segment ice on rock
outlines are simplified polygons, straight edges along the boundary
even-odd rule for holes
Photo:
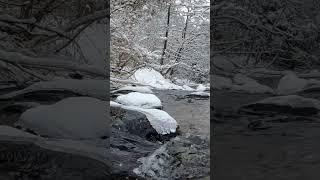
[[[117,102],[124,105],[131,106],[135,106],[143,108],[155,108],[160,107],[162,106],[161,101],[158,97],[152,94],[145,94],[137,92],[133,92],[125,95],[121,95],[116,98],[116,102]]]

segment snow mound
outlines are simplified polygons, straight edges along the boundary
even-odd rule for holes
[[[106,99],[109,88],[107,82],[106,84],[106,80],[85,80],[65,79],[59,79],[61,80],[57,80],[42,82],[35,83],[24,89],[7,94],[0,96],[0,99],[5,99],[12,98],[19,95],[32,92],[44,90],[66,90],[86,96],[96,97],[97,98]]]
[[[116,102],[117,102],[124,105],[131,106],[135,106],[143,108],[151,108],[162,107],[161,100],[156,96],[152,94],[145,94],[137,92],[133,92],[125,95],[121,95],[116,98]]]
[[[286,96],[279,96],[267,98],[263,100],[256,102],[259,104],[273,104],[281,106],[288,106],[296,108],[312,107],[320,110],[320,101],[317,100],[312,98],[306,98],[296,95],[288,95]]]
[[[196,91],[201,91],[199,92],[204,91],[208,90],[209,89],[205,86],[201,84],[200,83],[197,87]]]
[[[232,86],[232,81],[231,79],[216,75],[211,75],[211,80],[213,83],[213,88],[221,90],[222,89],[230,89]]]
[[[305,90],[314,88],[315,87],[320,86],[320,81],[313,79],[309,79],[309,80],[301,78],[299,78],[294,72],[288,71],[280,80],[277,89],[277,94],[282,95],[289,95],[298,93]]]
[[[153,91],[149,88],[151,87],[141,86],[124,86],[126,87],[122,87],[112,92],[127,91],[133,91],[143,93],[153,94]]]
[[[196,90],[192,88],[187,85],[183,85],[182,87],[187,91],[194,91]]]
[[[151,125],[157,132],[158,133],[163,135],[173,133],[175,133],[178,125],[175,119],[170,116],[169,114],[164,111],[156,109],[144,109],[139,107],[122,105],[111,101],[110,104],[111,106],[116,107],[120,107],[124,109],[141,112],[141,113],[145,114]]]
[[[160,89],[169,89],[184,90],[184,88],[180,86],[173,84],[170,80],[166,79],[158,72],[153,69],[149,68],[142,68],[140,69],[139,69],[130,77],[134,80],[142,84],[144,84]]]
[[[308,85],[308,81],[304,79],[297,77],[298,76],[294,73],[292,72],[288,72],[280,79],[276,92],[280,95],[286,95],[293,94],[297,93],[301,91]]]
[[[274,90],[271,88],[265,85],[263,85],[259,83],[253,79],[241,74],[236,74],[233,79],[236,84],[233,84],[232,86],[232,90],[235,91],[242,91],[250,93],[274,93]]]
[[[31,129],[38,134],[47,136],[55,138],[78,139],[90,139],[99,138],[105,136],[110,137],[109,114],[107,114],[107,102],[101,101],[97,99],[88,97],[70,97],[72,98],[67,98],[52,105],[42,105],[35,108],[30,109],[26,111],[21,115],[20,120],[17,124],[25,128]]]

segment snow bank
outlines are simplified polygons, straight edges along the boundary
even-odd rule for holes
[[[139,107],[122,105],[115,102],[110,101],[110,106],[116,107],[120,107],[124,109],[136,111],[140,112],[144,114],[145,114],[151,125],[157,132],[158,133],[163,135],[173,133],[175,133],[178,125],[175,119],[170,116],[169,114],[164,111],[156,109],[144,109]]]
[[[271,88],[265,85],[263,85],[259,83],[253,79],[241,74],[238,74],[234,76],[233,81],[236,83],[232,85],[232,90],[235,91],[242,91],[250,93],[274,93],[274,90]]]
[[[169,89],[184,90],[184,88],[180,86],[173,84],[170,80],[166,79],[158,72],[153,69],[149,68],[142,68],[140,69],[139,69],[130,77],[134,80],[140,83],[144,84],[160,89]]]
[[[74,97],[70,98],[67,98],[52,105],[42,105],[35,108],[30,109],[26,111],[21,115],[20,120],[17,124],[25,128],[31,129],[38,134],[47,136],[55,138],[78,139],[88,139],[99,138],[105,136],[110,136],[109,114],[107,114],[107,102],[101,101],[97,99],[88,97]]]
[[[297,75],[295,73],[291,72],[287,72],[280,80],[277,88],[276,93],[280,95],[286,95],[293,94],[297,93],[301,91],[307,86],[308,82],[307,80],[297,77]]]
[[[133,91],[143,93],[153,94],[153,92],[150,87],[144,86],[124,86],[126,87],[122,87],[112,92],[128,91]]]
[[[107,85],[106,80],[86,80],[64,79],[59,79],[61,80],[56,80],[44,82],[41,82],[35,83],[24,89],[7,94],[0,96],[0,99],[5,99],[12,98],[19,95],[32,92],[43,90],[66,90],[86,96],[96,97],[98,98],[105,99],[109,90],[108,83]]]
[[[313,79],[308,79],[310,80],[300,78],[293,72],[288,71],[280,80],[277,89],[277,94],[282,95],[286,95],[295,94],[304,90],[308,89],[309,87],[312,88],[311,86],[320,86],[320,81]]]
[[[145,94],[137,92],[133,92],[125,95],[121,95],[116,98],[116,102],[117,102],[124,105],[131,106],[135,106],[143,108],[153,108],[162,107],[161,100],[156,96],[152,94]]]
[[[306,98],[296,95],[288,95],[286,96],[279,96],[267,98],[263,100],[257,102],[254,104],[272,104],[280,106],[289,106],[293,108],[304,108],[308,107],[315,108],[319,110],[320,110],[320,101],[312,98]]]

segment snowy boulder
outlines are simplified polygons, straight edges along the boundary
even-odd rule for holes
[[[257,102],[245,105],[241,107],[240,111],[246,112],[259,113],[268,113],[272,112],[277,113],[291,114],[298,115],[306,115],[306,116],[319,114],[318,113],[320,109],[320,101],[310,98],[306,98],[296,95],[288,95],[286,96],[279,96],[267,98]]]
[[[287,72],[286,73],[280,80],[277,88],[276,93],[280,95],[286,95],[295,94],[301,91],[308,85],[308,81],[304,79],[300,78],[293,72],[289,72],[291,71]]]
[[[153,69],[149,68],[140,68],[142,69],[138,69],[130,78],[142,84],[148,85],[159,89],[172,89],[183,90],[184,88],[180,86],[173,84],[170,80],[166,79],[158,72]]]
[[[114,102],[110,102],[111,107],[119,107],[123,109],[139,112],[145,115],[153,128],[155,129],[158,134],[163,135],[174,133],[176,133],[178,126],[178,125],[175,119],[170,116],[169,114],[164,111],[156,109],[144,109],[139,107],[122,105]]]
[[[35,108],[30,109],[26,111],[21,115],[20,119],[16,124],[22,127],[29,129],[40,135],[56,138],[73,139],[95,139],[110,136],[110,124],[109,115],[107,112],[108,103],[94,98],[86,97],[71,97],[58,102],[52,105],[42,105]]]
[[[214,89],[230,89],[232,85],[232,81],[231,79],[216,75],[211,75],[211,81],[213,82],[212,84]]]
[[[127,94],[125,93],[136,92],[145,93],[149,94],[153,94],[153,92],[150,87],[144,86],[124,86],[126,87],[122,87],[114,91],[111,92],[114,93],[123,93]]]
[[[274,93],[274,90],[271,88],[265,85],[263,85],[259,83],[255,80],[246,76],[241,74],[238,74],[234,76],[233,81],[236,83],[232,85],[232,90],[235,91],[241,91],[254,94],[257,93]]]
[[[66,97],[75,96],[87,96],[94,97],[100,99],[106,99],[109,89],[108,84],[105,82],[108,80],[87,80],[65,79],[61,79],[57,80],[43,82],[39,82],[35,83],[24,89],[16,91],[0,96],[0,99],[11,99],[15,98],[27,100],[25,99],[33,99],[31,100],[37,99],[49,101],[51,99],[56,100],[60,100]]]
[[[135,106],[143,108],[157,108],[161,109],[162,107],[161,100],[156,96],[152,94],[145,94],[137,92],[133,92],[128,94],[118,96],[115,101],[121,104],[129,106]]]
[[[151,141],[164,141],[168,140],[173,137],[176,136],[176,133],[162,134],[158,133],[155,128],[151,125],[151,123],[148,118],[145,114],[134,109],[129,110],[131,109],[122,108],[118,106],[112,107],[111,105],[110,111],[112,123],[112,127],[116,129],[118,131],[117,133],[121,132],[125,132],[127,134],[131,134],[131,136],[135,135],[141,137],[146,140]]]

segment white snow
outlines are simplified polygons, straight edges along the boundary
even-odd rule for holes
[[[192,88],[187,85],[183,85],[182,87],[187,91],[194,91],[196,90]]]
[[[294,73],[292,72],[288,72],[280,79],[276,92],[280,95],[285,95],[294,94],[301,91],[307,86],[308,82],[307,80],[297,77],[298,76]]]
[[[116,107],[120,107],[124,109],[136,111],[140,112],[146,115],[147,118],[154,129],[160,134],[166,134],[175,133],[178,125],[175,119],[170,116],[169,114],[164,111],[156,109],[144,109],[139,107],[122,105],[119,104],[111,101],[110,104],[110,106]]]
[[[196,95],[204,97],[209,97],[210,95],[210,93],[204,92],[193,92],[189,94],[192,95]]]
[[[149,68],[142,68],[140,69],[139,69],[130,77],[134,80],[140,83],[154,87],[160,89],[169,89],[184,90],[184,88],[180,86],[173,84],[170,80],[166,79],[158,72],[153,69]]]
[[[271,88],[265,85],[263,85],[259,83],[253,79],[241,74],[238,74],[234,76],[233,81],[236,83],[232,85],[232,90],[235,91],[242,91],[250,93],[274,93],[274,90]]]
[[[320,87],[320,81],[313,79],[309,79],[309,80],[301,78],[300,78],[293,72],[288,71],[280,80],[277,89],[277,94],[282,95],[286,95],[295,94],[304,90],[310,87],[315,85],[317,86],[319,85]]]
[[[207,90],[207,87],[203,86],[205,85],[199,84],[196,90],[197,91],[203,91]]]
[[[289,95],[285,96],[279,96],[267,98],[263,100],[257,102],[257,104],[273,104],[281,106],[289,106],[294,108],[313,107],[320,110],[320,101],[312,98],[306,98],[296,95]]]
[[[133,91],[137,92],[144,93],[152,94],[153,92],[150,87],[144,86],[124,86],[126,87],[122,87],[112,92],[127,91]]]
[[[107,114],[107,102],[99,100],[94,98],[88,97],[70,97],[72,98],[67,98],[52,105],[42,105],[35,108],[30,109],[26,111],[21,115],[20,120],[16,123],[25,128],[28,128],[36,132],[37,134],[44,135],[55,138],[78,139],[90,139],[99,138],[103,136],[110,136],[109,118],[109,114]]]
[[[86,80],[64,79],[59,79],[61,80],[56,80],[44,82],[41,82],[35,83],[24,89],[7,94],[0,96],[0,99],[5,99],[14,97],[22,94],[43,90],[67,90],[86,96],[94,97],[98,98],[105,99],[109,90],[108,87],[106,80]]]
[[[121,95],[116,98],[116,102],[117,102],[124,105],[131,106],[135,106],[143,108],[151,108],[160,107],[162,106],[161,101],[158,97],[152,94],[145,94],[137,92],[132,92],[130,93],[125,95]]]

